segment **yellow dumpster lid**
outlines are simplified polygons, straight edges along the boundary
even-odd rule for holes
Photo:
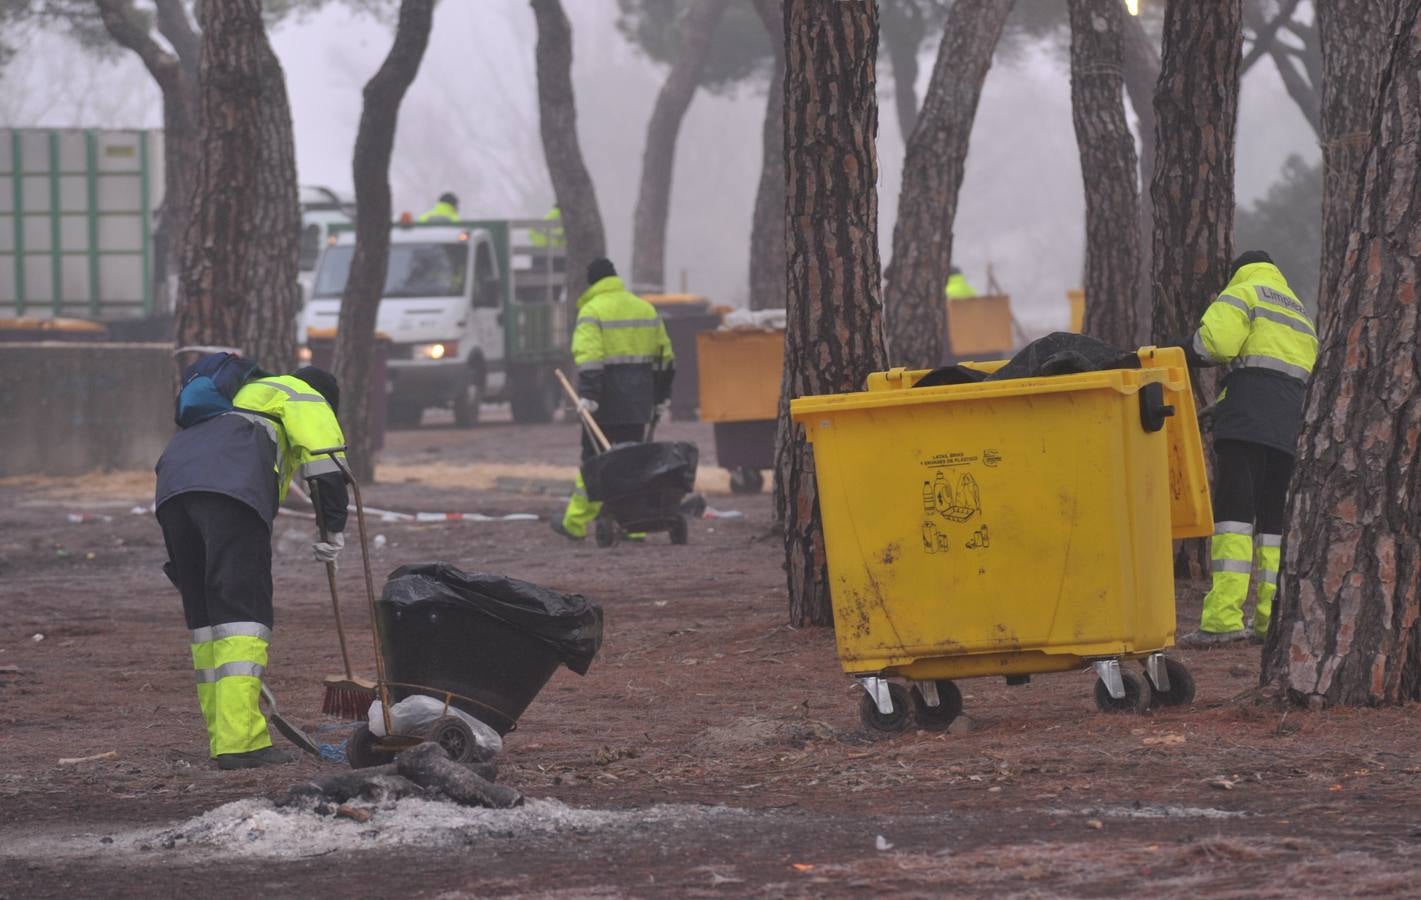
[[[0,319],[0,331],[42,331],[69,334],[84,334],[106,333],[108,328],[101,323],[69,318],[51,318],[43,319],[26,317],[28,318],[12,318]]]

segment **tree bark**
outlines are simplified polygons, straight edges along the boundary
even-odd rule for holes
[[[983,84],[1013,0],[958,0],[950,11],[922,109],[907,148],[890,264],[886,272],[885,300],[892,364],[914,368],[935,367],[942,361],[948,334],[944,291],[952,261],[953,226],[973,122]]]
[[[392,205],[389,171],[400,107],[406,91],[418,73],[427,45],[432,24],[433,0],[402,0],[393,43],[382,65],[364,87],[362,114],[357,134],[352,165],[357,208],[356,239],[349,275],[342,297],[334,358],[334,374],[343,388],[341,422],[354,475],[364,481],[374,480],[374,462],[368,425],[368,393],[376,319],[387,271],[392,215]]]
[[[1370,144],[1370,133],[1382,70],[1390,48],[1392,23],[1399,4],[1398,0],[1338,0],[1316,6],[1316,23],[1320,38],[1322,61],[1321,132],[1324,168],[1323,189],[1321,268],[1318,290],[1318,322],[1322,322],[1331,306],[1337,279],[1341,271],[1363,163]]]
[[[1421,0],[1400,3],[1370,129],[1374,141],[1365,158],[1358,201],[1331,313],[1309,392],[1284,536],[1282,584],[1264,655],[1263,684],[1276,683],[1293,702],[1353,705],[1393,704],[1421,698],[1421,532],[1416,513],[1421,493],[1421,394],[1416,377],[1421,329],[1417,312],[1416,236],[1421,230],[1421,184],[1416,165],[1416,143],[1421,130],[1421,100],[1416,87],[1421,71]]]
[[[1161,75],[1155,98],[1157,156],[1151,190],[1155,216],[1153,263],[1154,300],[1153,335],[1157,342],[1185,339],[1192,334],[1203,311],[1228,280],[1233,244],[1235,148],[1242,24],[1240,0],[1199,3],[1172,0],[1166,10]]]
[[[298,263],[300,216],[290,112],[281,66],[267,39],[259,0],[209,0],[205,3],[201,52],[201,139],[192,210],[186,236],[182,277],[186,303],[177,312],[178,345],[215,345],[236,347],[271,371],[286,371],[295,357],[295,317],[299,306]]]
[[[1133,137],[1128,130],[1123,101],[1122,47],[1124,9],[1118,0],[1070,0],[1072,109],[1085,191],[1087,240],[1084,290],[1087,298],[1084,332],[1121,348],[1134,348],[1136,307],[1135,296],[1139,288],[1140,253],[1138,170]]]
[[[917,120],[918,108],[916,85],[919,69],[918,54],[924,35],[925,25],[923,11],[916,0],[890,0],[881,4],[882,42],[886,51],[893,77],[896,116],[904,145],[908,145]]]
[[[580,291],[587,265],[592,259],[606,256],[606,240],[594,185],[584,162],[577,133],[575,101],[571,78],[573,52],[571,27],[559,0],[530,0],[537,24],[536,65],[541,135],[545,157],[561,217],[566,243],[566,271],[568,275],[568,292],[574,299]]]
[[[177,53],[166,51],[155,42],[128,0],[96,0],[102,23],[114,41],[137,55],[159,88],[163,104],[164,148],[164,192],[160,228],[167,241],[166,259],[179,267],[186,256],[183,243],[186,235],[199,154],[200,114],[198,99],[198,76],[199,40],[181,3],[176,0],[162,0],[157,5],[160,29]],[[180,278],[178,296],[172,298],[175,310],[181,310],[183,303]]]
[[[749,306],[752,310],[784,308],[786,280],[785,215],[784,107],[783,12],[781,0],[754,0],[769,35],[774,54],[762,135],[762,166],[753,214],[749,253]]]
[[[875,67],[878,38],[877,3],[823,3],[816,0],[785,0],[785,154],[787,178],[786,230],[788,267],[786,352],[780,406],[775,499],[784,529],[791,623],[832,624],[832,611],[813,458],[802,429],[791,425],[788,415],[789,400],[801,396],[861,390],[868,374],[885,367],[877,231],[877,105]]]
[[[1159,80],[1161,63],[1159,54],[1137,17],[1127,16],[1124,23],[1123,44],[1123,74],[1127,93],[1138,121],[1140,174],[1138,183],[1140,243],[1139,283],[1135,293],[1135,329],[1130,346],[1146,346],[1151,340],[1153,308],[1152,279],[1154,209],[1150,191],[1156,161],[1155,140],[1156,125],[1153,103],[1154,92]]]
[[[639,192],[634,214],[632,256],[632,280],[635,288],[658,291],[665,288],[665,248],[676,144],[683,118],[698,89],[713,34],[729,0],[697,0],[686,13],[679,26],[678,52],[654,105],[647,129]]]

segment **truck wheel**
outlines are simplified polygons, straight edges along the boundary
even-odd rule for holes
[[[423,416],[423,407],[416,402],[405,400],[403,401],[392,401],[387,408],[387,420],[389,427],[399,429],[416,428],[420,426]]]
[[[530,377],[518,379],[514,384],[511,397],[512,414],[515,421],[522,424],[544,424],[552,421],[560,397],[558,386],[554,382],[540,383]]]
[[[476,426],[479,422],[480,410],[483,394],[483,388],[476,383],[472,383],[456,396],[453,402],[453,415],[456,426],[463,428]]]

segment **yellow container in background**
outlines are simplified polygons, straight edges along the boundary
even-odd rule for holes
[[[981,354],[1000,354],[1010,350],[1014,345],[1010,299],[1006,296],[996,295],[946,300],[951,350],[954,355]]]
[[[785,339],[783,330],[719,330],[697,333],[697,361],[699,376],[701,420],[711,422],[729,422],[777,419],[782,377]]]
[[[917,375],[900,369],[871,376],[867,392],[795,399],[791,414],[812,440],[841,665],[849,673],[899,676],[919,681],[993,675],[1022,675],[1079,668],[1094,658],[1140,658],[1172,645],[1175,627],[1172,539],[1211,532],[1207,484],[1185,360],[1180,350],[1140,350],[1142,368],[909,390]],[[1152,418],[1168,402],[1176,412],[1150,431]]]
[[[1085,308],[1085,295],[1083,290],[1075,289],[1066,291],[1070,310],[1070,332],[1078,334],[1083,333]]]

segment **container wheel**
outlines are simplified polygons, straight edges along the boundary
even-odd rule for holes
[[[865,692],[860,702],[860,716],[864,725],[873,730],[890,733],[904,732],[912,722],[912,703],[907,688],[897,683],[889,683],[888,688],[894,709],[888,716],[881,713],[872,697]]]
[[[594,521],[594,538],[596,545],[600,548],[609,548],[615,545],[618,539],[617,529],[614,523],[608,519],[599,518]]]
[[[368,724],[362,722],[353,731],[347,743],[346,754],[349,765],[354,769],[359,769],[380,766],[393,762],[395,754],[375,749],[376,738],[370,731]]]
[[[1097,678],[1095,686],[1095,699],[1097,707],[1103,712],[1112,713],[1130,713],[1141,714],[1147,712],[1153,701],[1153,693],[1146,678],[1129,671],[1121,671],[1121,675],[1125,696],[1119,699],[1113,698],[1103,680]]]
[[[429,740],[439,744],[446,752],[451,760],[461,763],[472,763],[478,761],[479,751],[478,745],[470,726],[460,718],[453,716],[445,716],[435,720],[430,727]]]
[[[758,469],[741,467],[730,470],[730,486],[733,494],[759,494],[763,489],[764,480],[762,472]]]
[[[688,524],[686,517],[682,514],[674,520],[669,530],[669,535],[671,543],[675,545],[686,545],[689,539]]]
[[[1191,704],[1195,696],[1195,680],[1185,665],[1174,658],[1165,657],[1165,668],[1169,683],[1169,690],[1162,691],[1152,686],[1154,703],[1164,706],[1182,706]]]
[[[926,730],[941,730],[946,728],[961,714],[963,707],[963,699],[960,690],[953,681],[945,679],[935,681],[940,705],[933,707],[928,705],[918,690],[912,691],[912,697],[916,719],[918,726]]]

